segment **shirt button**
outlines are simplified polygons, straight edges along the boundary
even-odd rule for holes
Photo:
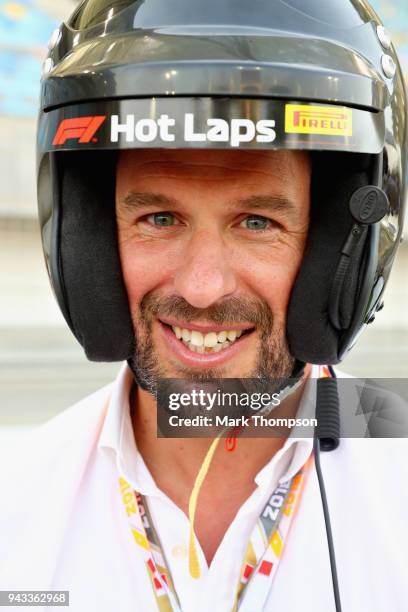
[[[186,558],[187,556],[187,550],[186,546],[182,545],[175,545],[172,550],[172,556],[177,559],[181,560]]]

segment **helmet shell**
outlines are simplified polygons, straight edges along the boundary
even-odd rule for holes
[[[403,78],[394,47],[385,48],[378,35],[379,18],[365,0],[335,0],[321,1],[281,0],[226,1],[166,0],[85,0],[53,39],[42,82],[38,134],[38,201],[44,251],[53,288],[64,316],[90,359],[108,361],[128,358],[134,349],[134,335],[117,251],[114,206],[115,155],[118,149],[138,147],[219,147],[308,149],[313,157],[312,221],[304,260],[292,292],[288,315],[287,332],[291,353],[300,360],[316,363],[336,363],[342,359],[379,306],[401,236],[406,189],[407,156],[406,97]],[[348,206],[355,190],[372,185],[382,190],[390,203],[384,218],[364,228],[363,237],[344,267],[344,248],[355,222]],[[158,127],[142,121],[157,121],[164,115],[174,121],[174,140],[164,142]],[[221,120],[228,126],[228,139],[213,141],[208,135],[208,121]],[[193,115],[195,131],[206,136],[205,140],[186,139],[186,117]],[[236,123],[244,119],[254,124],[253,138],[239,139],[246,127]],[[259,132],[259,121],[269,121],[269,140]],[[102,257],[100,244],[112,245]],[[238,137],[232,138],[234,126],[238,129]],[[98,230],[92,221],[99,215]]]

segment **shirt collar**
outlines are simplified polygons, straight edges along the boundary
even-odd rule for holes
[[[275,454],[272,458],[260,471],[255,478],[255,482],[261,487],[266,486],[270,481],[273,473],[279,474],[279,483],[285,482],[291,479],[301,468],[305,464],[313,449],[313,438],[300,436],[300,426],[295,426],[286,440],[284,444]],[[297,414],[297,418],[311,418],[315,416],[316,386],[315,381],[319,374],[319,366],[312,366],[310,375],[305,385]]]
[[[129,481],[136,490],[144,495],[151,495],[160,493],[138,449],[134,436],[130,413],[129,396],[134,379],[131,371],[125,362],[114,383],[98,445],[98,449],[110,449],[114,452],[116,465],[119,474]]]
[[[132,485],[137,490],[143,495],[161,494],[158,489],[137,447],[133,432],[130,414],[129,397],[133,381],[133,375],[126,362],[121,369],[114,383],[98,445],[98,449],[110,449],[114,451],[118,470]],[[284,444],[273,457],[258,473],[255,478],[255,482],[262,488],[268,486],[273,473],[279,474],[279,483],[284,482],[292,478],[306,462],[313,449],[313,438],[299,437],[299,428],[294,427]],[[306,383],[300,404],[297,416],[302,418],[314,416],[315,407],[316,387],[314,381],[319,375],[319,366],[313,366],[310,377]]]

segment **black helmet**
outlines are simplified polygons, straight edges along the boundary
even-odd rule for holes
[[[208,147],[260,149],[303,149],[311,151],[313,168],[311,224],[304,258],[292,292],[288,314],[287,335],[292,355],[302,362],[338,364],[353,344],[362,327],[373,320],[382,303],[382,295],[401,238],[407,163],[406,93],[395,51],[376,14],[365,0],[205,0],[84,0],[69,21],[53,33],[43,75],[38,131],[38,202],[44,252],[55,295],[67,322],[91,361],[125,360],[133,354],[134,334],[118,255],[114,199],[116,157],[119,149],[145,147]]]

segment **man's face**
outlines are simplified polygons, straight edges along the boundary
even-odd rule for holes
[[[120,254],[138,348],[130,363],[138,383],[145,389],[154,390],[157,378],[211,378],[290,377],[294,362],[288,350],[286,339],[286,317],[289,298],[302,258],[308,229],[310,201],[310,163],[308,154],[296,151],[134,150],[121,153],[117,169],[116,205]]]

